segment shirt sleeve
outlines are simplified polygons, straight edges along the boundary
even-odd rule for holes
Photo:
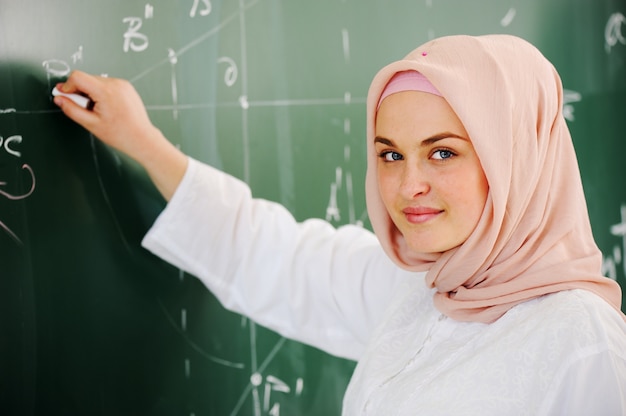
[[[243,314],[286,337],[315,346],[334,355],[350,359],[359,358],[372,331],[382,316],[394,293],[416,274],[403,271],[391,262],[372,233],[361,227],[349,225],[336,229],[323,220],[313,219],[300,223],[280,204],[253,198],[247,185],[235,178],[190,158],[188,168],[176,192],[143,240],[143,246],[168,262],[200,279],[227,309]]]
[[[615,416],[626,415],[626,358],[622,353],[608,349],[601,351],[594,351],[594,347],[581,351],[577,360],[567,367],[567,370],[556,387],[554,395],[548,395],[549,399],[541,414],[549,415],[576,416],[599,415]]]
[[[576,322],[580,329],[570,332],[576,336],[567,341],[571,351],[560,355],[560,366],[553,381],[546,387],[543,405],[537,414],[542,415],[584,416],[589,415],[626,415],[626,350],[624,346],[626,324],[621,313],[618,313],[601,298],[579,289],[579,295],[586,294],[579,306],[581,310],[586,309],[589,313],[581,315],[590,322]]]

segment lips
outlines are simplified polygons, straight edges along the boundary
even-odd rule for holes
[[[433,219],[443,212],[442,210],[428,207],[407,207],[402,210],[408,222],[415,224],[421,224],[429,221]]]

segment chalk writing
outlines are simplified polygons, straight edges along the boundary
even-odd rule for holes
[[[168,320],[185,341],[189,345],[207,359],[235,371],[248,370],[250,375],[248,384],[244,389],[230,414],[234,416],[244,414],[280,416],[280,404],[276,399],[281,395],[291,394],[297,397],[301,395],[304,389],[304,379],[298,376],[292,383],[274,374],[266,374],[265,370],[284,346],[286,339],[281,337],[261,364],[257,363],[257,325],[243,317],[242,321],[248,327],[250,343],[250,359],[249,369],[242,363],[228,361],[210,354],[192,340],[188,331],[189,311],[185,308],[180,309],[179,319],[173,318],[160,301],[159,303]],[[236,14],[223,20],[221,24],[178,50],[168,49],[168,59],[131,79],[131,82],[137,81],[162,64],[169,63],[171,67],[171,90],[174,103],[173,107],[161,106],[157,108],[173,109],[175,116],[179,110],[176,80],[176,67],[179,61],[179,57],[204,41],[217,34],[224,25],[235,21]],[[217,61],[218,65],[225,64],[223,83],[230,88],[240,80],[239,66],[232,57],[222,56]],[[320,105],[346,103],[352,103],[351,93],[345,93],[343,99],[290,101],[278,101],[255,104],[272,106],[281,105]],[[193,17],[209,15],[211,11],[211,5],[209,1],[195,0],[189,16]],[[129,25],[129,30],[126,40],[128,50],[132,50],[132,42],[141,29],[140,18],[126,20]],[[189,357],[182,357],[182,370],[186,378],[190,378],[194,367],[193,362]],[[238,102],[242,110],[246,110],[253,104],[249,102],[244,84]],[[345,58],[349,60],[349,46],[347,32],[343,30]],[[247,4],[240,3],[240,14],[257,3],[254,1]],[[349,173],[340,185],[351,190],[351,184],[345,184],[352,181]],[[344,132],[349,133],[351,120],[345,119],[343,123]],[[181,269],[178,273],[178,278],[181,282],[185,280],[185,274]],[[252,399],[252,412],[242,409]],[[148,39],[140,36],[136,38],[144,41],[143,46],[147,47]],[[244,151],[248,151],[247,140],[244,140]],[[196,108],[192,105],[185,105],[181,108]],[[350,155],[348,147],[346,155]],[[193,411],[188,414],[194,416]],[[246,173],[244,177],[249,179]],[[248,161],[245,165],[247,170]]]
[[[250,105],[249,100],[248,102],[248,97],[244,95],[243,95],[239,97],[239,103],[242,109],[246,110],[249,109]]]
[[[186,327],[187,313],[181,311],[181,325],[184,319],[184,328],[176,322],[176,321],[167,310],[164,304],[159,300],[158,302],[165,316],[174,329],[178,332],[189,346],[205,358],[215,363],[231,368],[238,369],[243,369],[245,365],[241,363],[228,361],[208,353],[200,346],[190,339]]]
[[[226,63],[228,65],[224,73],[224,83],[229,87],[233,86],[237,82],[238,73],[237,66],[234,60],[228,57],[221,57],[217,60],[218,64],[222,63]]]
[[[53,78],[65,77],[69,75],[71,71],[70,65],[65,61],[57,59],[50,59],[42,62],[42,65],[45,69],[47,79],[48,89],[52,87],[51,83]],[[82,57],[82,46],[81,48],[81,59]]]
[[[280,416],[280,403],[276,402],[272,404],[272,396],[273,392],[285,394],[292,394],[292,388],[283,380],[271,374],[264,377],[263,373],[266,367],[270,364],[286,342],[286,338],[280,338],[272,350],[267,356],[261,365],[257,365],[256,340],[256,324],[246,319],[242,322],[249,322],[251,354],[251,368],[252,374],[250,375],[249,384],[240,397],[235,407],[229,415],[234,416],[239,415],[242,406],[250,394],[253,402],[253,412],[254,416],[259,416],[266,414],[273,416]],[[293,394],[297,397],[302,394],[304,387],[304,378],[298,377],[295,381],[295,387]],[[259,391],[263,385],[263,394]]]
[[[27,164],[22,164],[21,168],[29,173],[31,177],[31,186],[29,190],[22,194],[15,195],[0,189],[0,195],[1,195],[10,200],[20,200],[26,198],[32,194],[35,188],[35,177],[33,169]],[[0,185],[7,185],[8,182],[0,181]]]
[[[77,64],[79,62],[83,60],[83,47],[81,46],[80,45],[78,49],[74,54],[73,53],[71,57],[73,64]]]
[[[212,9],[212,5],[210,0],[194,0],[193,5],[190,12],[190,17],[196,17],[201,2],[203,6],[199,11],[200,16],[207,16],[211,13]]]
[[[342,34],[342,41],[344,60],[348,64],[350,60],[350,39],[348,30],[344,28],[341,32]]]
[[[252,397],[253,403],[253,415],[258,416],[265,414],[272,416],[280,416],[280,403],[275,402],[271,395],[279,393],[292,394],[299,398],[304,389],[304,378],[298,377],[293,388],[286,382],[272,374],[264,375],[265,370],[284,346],[286,339],[280,338],[261,364],[257,362],[257,325],[242,316],[242,329],[248,325],[250,341],[250,353],[251,361],[249,365],[251,373],[248,386],[244,390],[235,406],[230,414],[234,416],[239,414],[247,398]],[[243,370],[247,367],[242,363],[225,360],[209,353],[191,339],[188,330],[188,313],[186,308],[180,308],[180,317],[178,321],[171,315],[162,302],[158,300],[159,305],[165,316],[174,329],[180,334],[189,346],[206,358],[215,363],[237,371]],[[191,378],[192,361],[186,356],[183,361],[183,368],[184,374],[187,379]],[[185,272],[179,269],[178,278],[182,283],[185,279]],[[260,391],[262,387],[262,395]]]
[[[511,24],[515,17],[517,12],[515,8],[510,8],[504,17],[501,19],[500,24],[503,27],[507,27]]]
[[[340,221],[341,217],[337,203],[337,191],[341,188],[343,172],[341,168],[337,166],[335,173],[335,180],[330,186],[330,196],[328,205],[326,211],[326,215],[325,217],[326,221]]]
[[[4,149],[7,153],[12,155],[16,157],[21,157],[21,152],[18,151],[13,149],[12,146],[13,143],[21,143],[22,141],[22,136],[20,135],[16,135],[9,137],[8,137],[5,141],[1,135],[0,138],[0,148],[4,148]]]
[[[30,187],[27,191],[19,193],[12,193],[2,188],[10,184],[6,181],[0,180],[0,196],[12,201],[22,200],[30,196],[34,192],[36,184],[35,173],[31,166],[27,164],[21,164],[21,172],[27,172],[30,177]],[[21,135],[14,135],[5,139],[0,135],[0,149],[1,149],[12,157],[21,158],[21,152],[15,149],[14,146],[21,143],[23,139]],[[14,240],[17,244],[22,245],[22,241],[14,231],[0,219],[0,228]]]
[[[349,171],[345,172],[340,166],[335,169],[335,180],[330,185],[330,192],[329,201],[326,209],[325,220],[333,222],[339,222],[342,220],[341,213],[338,203],[338,193],[343,190],[345,184],[345,194],[347,201],[348,214],[347,223],[361,225],[361,221],[356,219],[355,204],[354,199],[352,173]],[[347,144],[344,148],[344,161],[348,164],[350,160],[351,148]],[[349,131],[350,126],[349,119],[344,120],[344,131]]]
[[[176,72],[176,65],[178,62],[178,58],[175,51],[171,47],[168,51],[168,58],[171,65],[171,77],[170,82],[171,88],[171,92],[173,103],[173,116],[175,120],[178,119],[178,90]]]
[[[51,89],[53,80],[58,82],[58,78],[63,78],[68,76],[72,70],[72,66],[65,60],[55,58],[42,61],[42,66],[44,67],[47,79],[48,89]],[[73,65],[75,65],[83,61],[84,57],[84,49],[82,45],[80,45],[75,52],[70,55],[70,59]]]
[[[605,49],[607,53],[610,53],[612,49],[618,42],[626,46],[626,39],[622,33],[622,28],[626,22],[626,17],[621,13],[618,12],[611,15],[605,27]]]
[[[575,121],[574,112],[574,108],[572,104],[576,102],[580,102],[582,98],[581,94],[575,91],[564,89],[563,94],[563,114],[565,119],[569,121]]]
[[[621,247],[617,245],[614,246],[611,254],[604,257],[602,267],[602,273],[606,276],[614,280],[617,280],[618,265],[622,264],[624,276],[626,276],[626,204],[622,204],[620,211],[621,216],[619,224],[615,224],[610,227],[610,233],[614,236],[622,238]]]
[[[338,203],[338,192],[345,192],[348,210],[347,222],[351,224],[360,224],[361,222],[356,220],[355,205],[353,191],[352,174],[350,170],[345,170],[341,167],[336,167],[335,172],[335,178],[334,182],[330,184],[330,192],[329,201],[326,209],[325,218],[328,221],[338,222],[342,221],[341,212]],[[341,29],[341,41],[343,48],[344,63],[348,64],[350,60],[350,35],[348,29]],[[333,124],[339,125],[343,127],[343,133],[345,137],[351,135],[351,120],[348,118],[344,118],[342,123],[340,120],[333,120]],[[351,147],[348,145],[344,145],[344,162],[349,165],[351,156]],[[343,101],[346,105],[351,104],[353,100],[350,91],[344,92]]]
[[[124,40],[123,49],[126,54],[130,49],[134,52],[141,52],[147,49],[149,45],[148,37],[144,34],[139,32],[143,24],[142,19],[137,17],[125,17],[122,22],[128,24],[128,29],[123,36]]]
[[[50,76],[63,77],[69,75],[71,69],[67,62],[61,60],[55,59],[51,59],[49,60],[45,60],[42,64],[46,71],[46,73],[50,78]]]
[[[154,7],[150,4],[146,4],[145,6],[144,13],[144,17],[147,21],[147,19],[152,19],[154,16]]]
[[[286,394],[291,393],[291,388],[283,381],[271,375],[268,375],[265,380],[263,407],[263,410],[271,416],[280,416],[280,403],[275,403],[271,406],[271,396],[272,392],[278,392]],[[296,390],[295,395],[298,396],[302,393],[303,383],[303,379],[299,377],[296,381]]]
[[[45,69],[49,81],[51,77],[64,77],[68,75],[71,71],[71,67],[67,61],[59,59],[49,59],[43,61],[42,65]],[[75,52],[71,54],[70,59],[75,66],[78,63],[83,61],[84,55],[84,50],[82,45],[80,45]]]

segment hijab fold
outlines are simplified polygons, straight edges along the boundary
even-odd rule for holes
[[[434,305],[445,315],[461,321],[493,322],[517,304],[549,293],[578,288],[589,290],[603,298],[619,311],[621,306],[621,290],[616,282],[601,275],[602,256],[593,239],[577,161],[569,131],[562,113],[562,85],[556,70],[533,45],[511,35],[461,36],[441,37],[422,45],[404,58],[381,69],[372,82],[367,99],[367,137],[368,165],[366,177],[366,199],[372,226],[387,254],[402,268],[417,271],[427,271],[426,284],[437,289]],[[474,231],[462,245],[443,253],[418,253],[411,251],[388,215],[380,197],[377,180],[374,144],[376,111],[381,94],[392,77],[401,71],[416,71],[422,74],[448,102],[466,128],[489,183],[489,192],[484,210]]]

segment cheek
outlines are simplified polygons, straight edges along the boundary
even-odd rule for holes
[[[377,169],[377,176],[379,191],[382,200],[385,206],[388,210],[392,203],[397,193],[397,185],[394,176],[390,174],[389,169],[381,168],[380,165]]]
[[[437,195],[448,205],[447,208],[455,212],[455,215],[461,220],[467,219],[473,221],[482,214],[488,191],[488,185],[485,177],[482,172],[474,169],[461,169],[439,176],[436,186],[433,183],[433,188],[436,187]]]

